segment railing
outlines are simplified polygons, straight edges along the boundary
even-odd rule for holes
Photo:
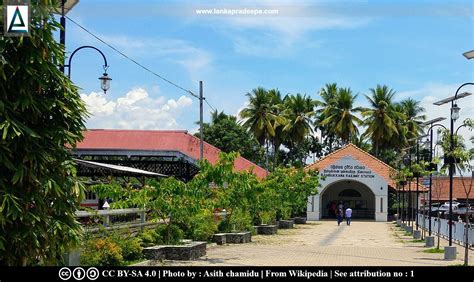
[[[84,228],[88,232],[97,232],[101,230],[111,230],[124,229],[139,228],[142,230],[147,226],[151,226],[160,224],[162,222],[146,222],[146,215],[147,211],[143,209],[135,208],[130,208],[128,209],[115,209],[109,210],[87,211],[76,211],[76,217],[81,218],[85,218],[94,217],[98,216],[102,218],[103,226],[105,227],[99,228],[100,227]],[[138,214],[140,217],[138,222],[127,222],[123,224],[118,224],[116,225],[112,224],[111,217],[119,215],[127,215],[129,214]]]
[[[431,229],[433,234],[438,234],[438,228],[441,237],[445,238],[449,238],[449,224],[447,219],[440,218],[438,222],[438,218],[432,216],[431,219],[432,226]],[[460,245],[464,246],[465,242],[465,223],[461,222],[453,221],[452,233],[452,237],[453,241]],[[418,214],[419,227],[428,230],[429,222],[429,218],[425,214],[425,218],[423,220],[423,214]],[[468,242],[471,248],[474,246],[474,224],[470,224],[468,232]]]

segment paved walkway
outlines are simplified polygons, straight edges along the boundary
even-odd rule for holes
[[[404,232],[396,231],[395,225],[391,223],[354,221],[350,227],[342,223],[339,227],[334,221],[322,221],[320,222],[309,222],[305,225],[297,225],[295,229],[289,230],[280,230],[278,235],[267,236],[259,235],[252,237],[252,243],[247,244],[216,246],[207,249],[207,256],[195,261],[182,262],[174,261],[157,262],[153,264],[176,265],[217,266],[366,266],[437,266],[461,264],[465,250],[458,246],[458,261],[444,261],[444,254],[436,254],[424,253],[423,243],[415,243],[410,237],[404,236]],[[474,264],[474,257],[471,250],[470,261]],[[441,246],[448,245],[444,239]]]

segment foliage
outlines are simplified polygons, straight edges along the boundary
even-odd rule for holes
[[[163,242],[168,245],[174,245],[181,244],[181,240],[184,239],[184,233],[182,229],[176,224],[162,224],[158,225],[155,231],[162,239],[163,237]]]
[[[150,247],[155,245],[159,245],[163,244],[163,238],[153,229],[148,229],[141,232],[138,237],[140,239],[142,248],[143,247]]]
[[[353,95],[350,88],[339,88],[334,98],[334,102],[329,105],[324,109],[323,114],[325,118],[322,120],[321,125],[329,126],[336,136],[337,136],[345,143],[349,142],[353,136],[358,136],[359,131],[357,126],[362,124],[362,121],[355,114],[362,111],[362,107],[354,107],[353,105],[358,95]]]
[[[211,123],[203,123],[203,130],[204,140],[222,150],[222,151],[227,153],[232,152],[238,152],[243,157],[259,165],[264,166],[264,151],[260,146],[257,140],[239,124],[238,124],[235,116],[224,114],[226,113],[216,111],[212,112],[211,119]],[[199,137],[199,132],[194,135]]]
[[[86,111],[77,89],[72,83],[57,67],[62,64],[64,57],[63,47],[55,40],[55,34],[60,26],[53,16],[52,8],[59,5],[57,0],[40,1],[32,0],[30,4],[31,17],[30,30],[30,37],[5,37],[0,35],[0,207],[0,265],[54,265],[59,263],[58,258],[71,247],[79,242],[81,229],[74,216],[76,210],[83,195],[83,188],[75,176],[75,170],[69,149],[82,139]]]
[[[117,233],[111,236],[113,241],[121,248],[123,259],[129,261],[137,260],[141,258],[142,256],[142,251],[143,249],[141,245],[141,241],[139,237],[135,237],[131,235],[125,236],[122,235]]]
[[[123,264],[124,260],[122,254],[122,250],[118,244],[110,237],[103,238],[93,238],[87,241],[84,246],[81,255],[81,265],[94,266],[118,266]]]
[[[186,225],[186,237],[198,241],[205,241],[209,240],[212,236],[218,230],[218,226],[213,214],[211,210],[201,210],[199,213],[189,218],[189,220]]]
[[[277,212],[277,217],[281,217],[285,219],[289,218],[292,215],[298,215],[306,209],[308,196],[317,194],[317,188],[320,187],[319,178],[319,173],[314,170],[305,171],[304,169],[286,168],[280,168],[269,175],[265,181],[266,189],[274,189],[276,195],[276,199],[273,204]]]
[[[365,108],[362,112],[362,116],[365,118],[364,123],[367,127],[367,131],[363,134],[371,139],[375,150],[375,155],[378,157],[382,155],[379,153],[379,149],[387,148],[394,138],[395,139],[400,133],[397,125],[399,120],[403,120],[406,116],[401,112],[396,110],[393,101],[396,92],[385,85],[377,85],[376,89],[370,89],[371,96],[366,96],[371,108]]]
[[[162,234],[160,228],[158,233],[166,244],[176,242],[173,236],[179,234],[176,229],[175,223],[178,224],[186,222],[187,218],[199,211],[201,201],[204,197],[195,185],[187,185],[180,181],[173,178],[168,178],[160,180],[147,180],[145,186],[139,189],[135,189],[131,186],[122,188],[118,185],[100,185],[92,186],[91,189],[97,193],[99,197],[112,199],[111,208],[128,208],[139,207],[150,211],[150,215],[162,221],[168,230]],[[179,239],[183,239],[181,235]]]
[[[232,217],[229,217],[229,220],[220,227],[225,226],[225,228],[221,231],[250,231],[254,234],[253,219],[253,218],[250,213],[246,211],[239,208],[237,208],[233,210],[233,212]]]

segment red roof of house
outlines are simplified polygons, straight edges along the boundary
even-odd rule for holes
[[[341,159],[346,156],[350,156],[366,166],[376,173],[386,181],[391,188],[396,189],[395,181],[389,176],[396,170],[389,165],[351,143],[350,143],[345,146],[329,154],[323,158],[310,165],[305,168],[318,170],[323,169],[327,167]],[[412,187],[416,187],[416,183],[414,180],[412,183]],[[423,185],[420,181],[419,189],[422,190]]]
[[[460,177],[453,177],[453,200],[462,199],[466,199],[467,197],[465,190],[465,188],[468,193],[471,186],[472,187],[469,196],[470,199],[474,199],[474,186],[473,177],[467,176],[462,178]],[[432,201],[449,201],[449,177],[438,177],[432,176]]]
[[[145,150],[168,151],[178,151],[196,160],[200,158],[200,139],[190,134],[184,130],[121,130],[99,129],[92,129],[84,132],[84,140],[77,144],[76,149],[104,149],[127,150]],[[260,178],[264,178],[267,174],[266,170],[242,157],[239,157],[235,160],[234,167],[236,171],[248,171],[252,169],[254,174]],[[213,164],[217,162],[221,150],[204,141],[204,158]]]

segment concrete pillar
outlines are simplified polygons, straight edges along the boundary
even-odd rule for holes
[[[433,247],[435,243],[435,237],[433,236],[426,236],[425,239],[425,247]]]
[[[79,250],[77,249],[73,249],[75,250],[71,250],[67,253],[64,253],[63,255],[63,259],[65,266],[80,266],[80,256],[81,254]]]
[[[140,222],[141,224],[145,224],[146,220],[146,213],[147,212],[144,211],[140,212]],[[144,229],[144,225],[143,225],[140,228],[142,232]]]
[[[317,221],[320,220],[320,195],[313,195],[308,198],[307,213],[307,220],[313,220]]]
[[[421,239],[421,230],[414,230],[413,233],[413,237],[416,241],[417,240]]]
[[[378,222],[386,222],[387,220],[387,203],[388,197],[386,196],[375,196],[375,220]]]
[[[444,249],[444,259],[447,260],[455,260],[457,255],[456,247],[454,246],[445,246]]]

